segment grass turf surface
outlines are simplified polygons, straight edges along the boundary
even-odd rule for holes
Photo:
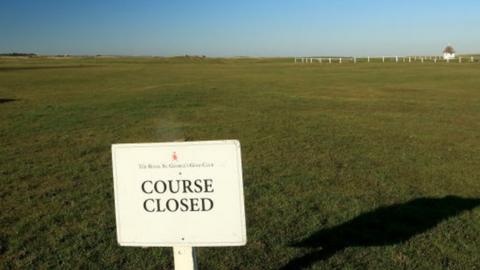
[[[480,67],[479,63],[447,64],[419,63],[295,64],[285,59],[247,59],[77,58],[60,60],[43,58],[21,59],[1,58],[0,66],[0,268],[93,268],[170,269],[173,260],[170,248],[120,248],[116,242],[110,145],[114,143],[171,141],[181,138],[191,140],[239,139],[242,145],[248,242],[246,247],[226,248],[199,248],[199,269],[277,269],[283,267],[323,269],[354,269],[363,268],[386,269],[478,269],[480,265],[480,207],[476,204],[465,207],[460,198],[480,198]],[[318,254],[327,243],[340,246],[326,256]]]

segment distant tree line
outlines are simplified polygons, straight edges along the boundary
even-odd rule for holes
[[[0,53],[0,56],[9,56],[16,57],[20,56],[27,57],[34,57],[38,55],[34,53],[20,53],[14,52],[12,53]]]

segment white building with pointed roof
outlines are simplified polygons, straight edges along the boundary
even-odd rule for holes
[[[455,51],[452,46],[448,45],[443,51],[443,59],[447,60],[454,59],[455,57]]]

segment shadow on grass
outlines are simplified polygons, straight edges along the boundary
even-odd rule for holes
[[[38,65],[34,66],[8,66],[0,67],[0,72],[18,71],[23,70],[30,70],[59,69],[69,69],[84,68],[99,67],[96,65],[71,65],[45,66]]]
[[[455,196],[447,196],[443,198],[420,198],[404,203],[379,208],[361,215],[351,220],[337,226],[319,231],[314,233],[305,239],[293,244],[294,247],[321,248],[305,255],[292,260],[281,269],[300,269],[308,267],[318,261],[324,260],[347,247],[360,246],[377,246],[397,244],[407,240],[412,237],[434,227],[443,220],[457,215],[466,210],[471,210],[480,204],[480,199],[463,198]]]
[[[0,104],[5,103],[17,101],[17,99],[4,98],[0,98]]]

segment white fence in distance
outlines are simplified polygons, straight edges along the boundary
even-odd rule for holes
[[[434,63],[449,63],[453,62],[458,63],[480,63],[480,58],[472,56],[462,56],[451,59],[444,59],[440,56],[388,56],[372,57],[369,56],[365,57],[294,57],[294,63],[330,63],[328,64],[337,63],[341,64],[344,63],[355,63],[364,62],[369,63],[373,62],[380,63],[390,62],[401,63],[414,63],[416,62],[423,63],[429,62]]]

